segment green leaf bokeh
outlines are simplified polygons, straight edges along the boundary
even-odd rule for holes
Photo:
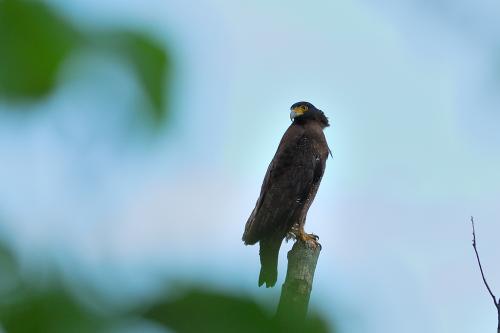
[[[0,4],[0,99],[12,102],[27,100],[37,101],[53,92],[58,83],[58,75],[64,63],[73,52],[82,49],[111,51],[113,55],[124,60],[134,74],[149,103],[138,107],[138,112],[146,113],[152,119],[154,124],[161,124],[168,112],[166,100],[171,70],[171,61],[165,47],[149,36],[141,32],[128,29],[115,29],[100,31],[84,31],[64,18],[42,2],[22,0],[2,0]]]
[[[55,85],[57,74],[61,64],[74,48],[79,44],[80,36],[70,24],[54,13],[41,2],[29,2],[14,0],[0,1],[0,96],[14,101],[23,98],[40,98],[51,92]]]

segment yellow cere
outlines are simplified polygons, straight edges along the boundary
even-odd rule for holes
[[[292,110],[297,116],[299,116],[303,114],[307,111],[308,111],[308,107],[304,105],[301,105],[296,107]]]

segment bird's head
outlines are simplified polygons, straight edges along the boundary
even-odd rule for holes
[[[296,103],[291,106],[290,111],[291,109],[290,116],[291,120],[297,123],[304,123],[310,121],[316,121],[320,123],[323,128],[329,126],[329,122],[328,119],[321,110],[317,109],[314,105],[308,102],[301,101]]]

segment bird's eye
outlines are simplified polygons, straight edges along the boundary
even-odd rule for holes
[[[305,105],[301,105],[300,107],[303,112],[304,110],[304,112],[308,110],[308,107]]]

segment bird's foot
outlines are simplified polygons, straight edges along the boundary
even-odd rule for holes
[[[297,239],[303,242],[308,246],[311,248],[315,249],[319,247],[321,250],[321,244],[318,242],[319,238],[317,235],[311,233],[311,234],[306,233],[303,231],[302,231],[296,235]]]

